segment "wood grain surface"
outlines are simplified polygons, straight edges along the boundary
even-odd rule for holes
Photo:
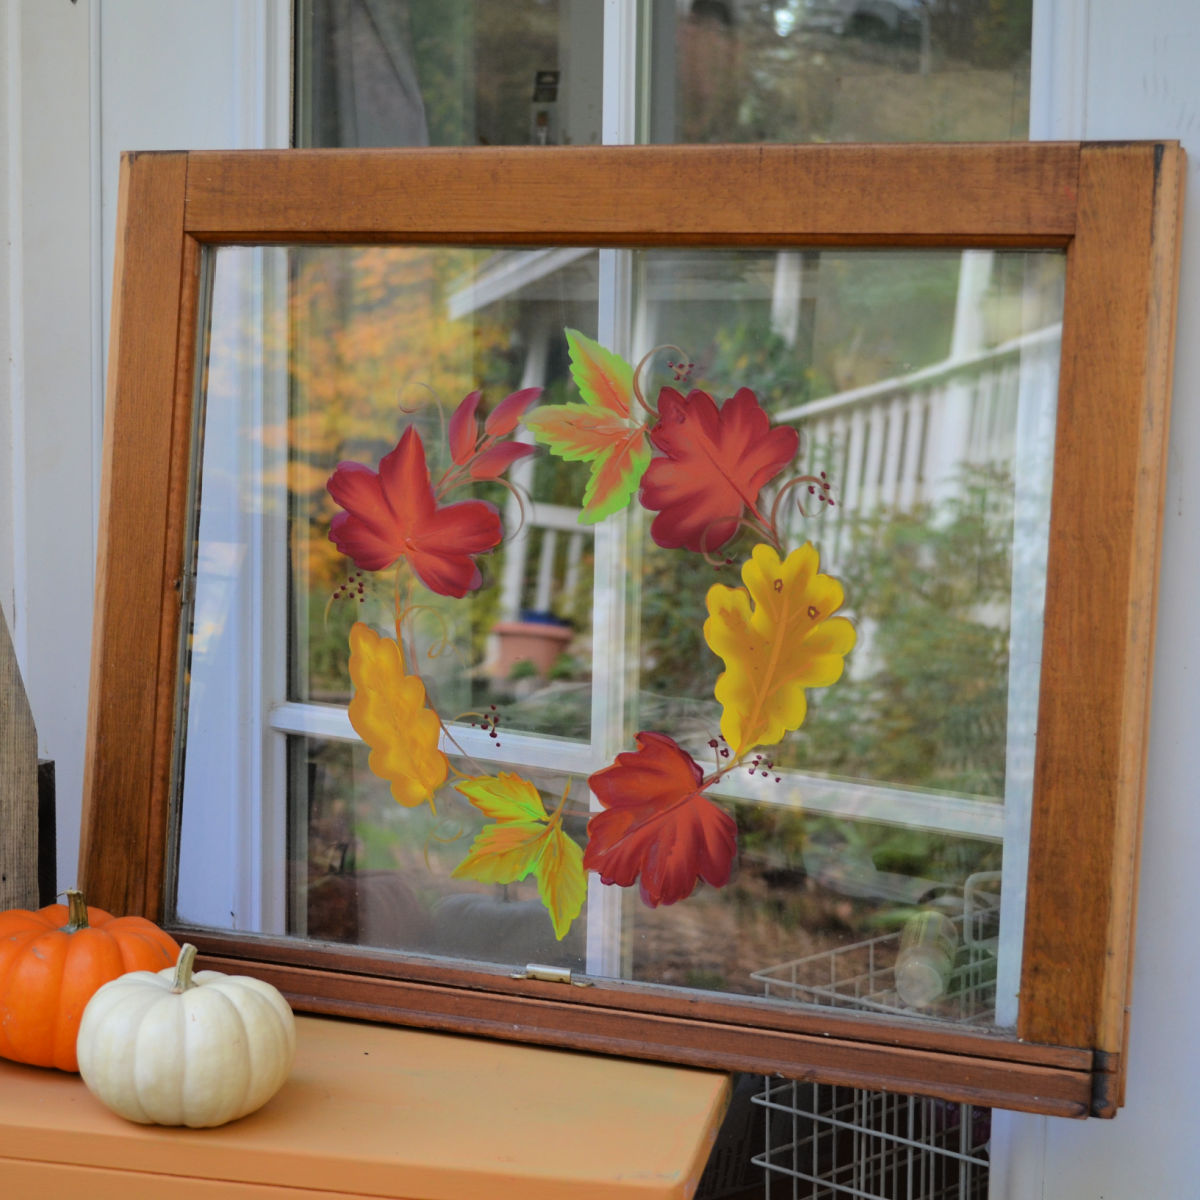
[[[38,908],[38,817],[37,740],[35,724],[24,687],[4,611],[0,608],[0,908]]]
[[[1094,1047],[1114,1071],[1123,1051],[1146,747],[1170,395],[1182,158],[1177,146],[1114,145],[1086,147],[1081,161],[1080,204],[1075,237],[1069,250],[1044,642],[1024,961],[1019,1032],[1032,1040]]]

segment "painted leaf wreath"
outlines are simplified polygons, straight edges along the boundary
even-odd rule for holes
[[[784,477],[799,448],[799,434],[790,426],[775,426],[752,390],[742,387],[720,405],[707,390],[662,387],[653,406],[643,396],[640,375],[651,355],[635,368],[582,333],[566,330],[571,370],[581,401],[532,409],[542,393],[534,387],[510,393],[480,423],[481,392],[472,391],[456,406],[445,427],[449,463],[434,481],[418,430],[410,425],[375,470],[354,462],[339,463],[326,487],[341,510],[332,518],[329,539],[363,571],[410,568],[417,580],[439,595],[460,598],[483,583],[478,557],[499,547],[504,533],[496,506],[478,499],[447,499],[455,489],[497,479],[535,447],[512,436],[521,424],[555,455],[590,465],[579,521],[591,524],[626,507],[635,494],[653,516],[649,533],[659,546],[709,555],[727,545],[741,527],[756,530],[762,539],[741,569],[742,587],[715,585],[707,592],[703,640],[725,665],[714,686],[725,747],[710,775],[666,732],[641,731],[635,745],[588,779],[600,808],[589,820],[583,849],[563,827],[570,784],[552,815],[533,784],[513,773],[462,775],[441,748],[445,729],[420,677],[405,662],[403,626],[414,610],[402,607],[397,580],[394,640],[358,621],[350,632],[351,724],[370,749],[369,765],[403,807],[431,804],[452,773],[459,777],[453,788],[488,820],[452,876],[501,886],[533,877],[558,939],[564,938],[586,899],[586,871],[615,886],[638,886],[642,901],[653,908],[688,898],[700,882],[719,889],[729,881],[737,853],[737,822],[708,793],[757,748],[775,744],[805,721],[808,688],[828,686],[838,680],[857,637],[851,621],[836,614],[844,601],[841,583],[819,571],[818,553],[810,542],[786,554],[775,516],[783,497],[805,490],[821,504],[833,504],[825,475]],[[677,383],[690,375],[691,366],[670,363]]]
[[[514,774],[502,772],[498,776],[470,778],[454,786],[486,816],[495,822],[478,833],[466,858],[452,872],[453,877],[497,884],[516,883],[532,874],[537,882],[539,895],[551,918],[556,937],[561,940],[582,908],[587,889],[582,850],[563,830],[562,819],[567,790],[556,812],[548,817],[539,792],[531,783]]]

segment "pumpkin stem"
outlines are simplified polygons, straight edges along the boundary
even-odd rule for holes
[[[66,893],[68,910],[68,922],[63,928],[66,933],[73,933],[89,927],[87,906],[82,892],[76,889],[67,889]]]
[[[196,985],[192,982],[192,971],[197,952],[196,946],[186,942],[181,948],[171,989],[173,993],[181,993]]]

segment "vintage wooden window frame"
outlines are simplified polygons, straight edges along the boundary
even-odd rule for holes
[[[881,146],[649,147],[160,153],[127,155],[122,161],[80,877],[93,903],[163,920],[183,565],[202,252],[218,244],[393,243],[492,245],[1055,248],[1066,251],[1067,271],[1019,1026],[1012,1035],[824,1009],[744,1005],[738,999],[599,980],[585,989],[351,948],[186,929],[210,967],[257,974],[279,986],[299,1009],[625,1055],[899,1090],[1058,1115],[1112,1115],[1121,1103],[1167,436],[1184,155],[1176,142]]]

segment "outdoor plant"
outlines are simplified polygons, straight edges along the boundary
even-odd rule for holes
[[[580,400],[535,408],[537,389],[513,392],[479,422],[480,392],[466,395],[446,424],[450,464],[434,479],[418,429],[410,423],[376,470],[356,462],[340,462],[326,486],[340,510],[333,518],[328,537],[361,573],[394,570],[394,638],[357,621],[350,631],[351,724],[370,749],[369,766],[406,808],[435,803],[447,782],[488,820],[453,875],[503,885],[532,876],[560,940],[582,908],[589,870],[606,884],[633,887],[651,908],[684,900],[701,881],[718,888],[728,883],[736,856],[737,826],[733,816],[711,796],[717,783],[736,770],[771,773],[770,749],[806,720],[806,689],[834,684],[857,637],[851,621],[836,614],[844,601],[842,585],[819,570],[819,553],[810,542],[790,547],[783,532],[794,507],[832,505],[827,477],[794,472],[800,438],[794,427],[773,424],[754,391],[742,386],[721,403],[706,391],[663,386],[651,401],[642,380],[655,350],[635,367],[577,331],[566,330],[571,372]],[[571,783],[549,813],[536,786],[513,772],[470,775],[452,768],[442,740],[453,741],[414,667],[412,625],[424,610],[415,587],[460,600],[483,582],[478,558],[500,546],[505,534],[497,508],[485,500],[455,497],[475,483],[504,481],[508,467],[536,448],[512,437],[520,424],[557,457],[587,466],[579,521],[594,523],[626,508],[635,497],[653,515],[648,534],[658,547],[699,557],[716,568],[737,565],[730,553],[740,533],[752,543],[740,568],[741,586],[714,583],[705,594],[702,639],[723,664],[712,691],[722,716],[707,745],[713,758],[706,770],[668,731],[640,730],[629,748],[587,780],[602,809],[590,817],[583,847],[564,828]],[[692,369],[675,350],[673,383],[686,385]],[[474,715],[495,736],[498,715]]]

